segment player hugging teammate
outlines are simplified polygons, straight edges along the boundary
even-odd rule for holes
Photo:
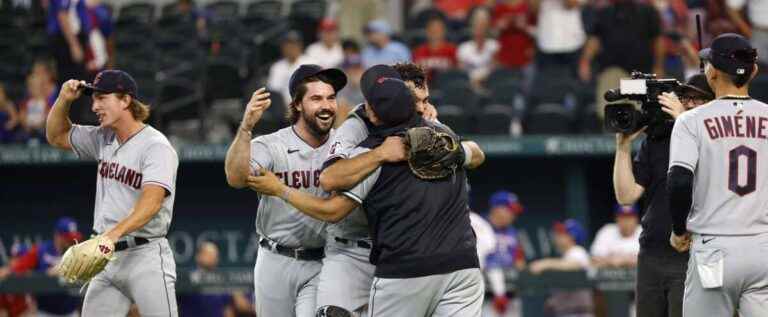
[[[293,98],[290,111],[300,114],[292,127],[250,141],[250,130],[256,122],[250,113],[262,113],[270,102],[258,96],[248,105],[241,129],[228,153],[226,170],[230,186],[251,188],[261,194],[256,226],[263,245],[257,260],[255,281],[257,313],[272,316],[368,316],[411,316],[452,315],[479,316],[484,288],[477,262],[474,234],[469,224],[465,175],[462,166],[472,168],[483,163],[484,155],[473,141],[460,142],[450,129],[434,121],[434,108],[428,102],[429,93],[421,70],[412,63],[394,66],[377,65],[366,71],[360,83],[367,102],[357,107],[338,130],[308,131],[313,122],[328,123],[321,114],[336,114],[335,94],[346,82],[339,70],[325,70],[313,65],[302,65],[293,75],[289,84]],[[295,187],[289,178],[300,170],[309,170],[312,176],[316,169],[322,172],[309,188]],[[440,162],[436,171],[419,165],[427,162]],[[300,259],[299,254],[312,253],[317,257]],[[434,157],[437,148],[452,149]],[[420,143],[439,145],[425,150]],[[317,108],[312,103],[327,101]]]

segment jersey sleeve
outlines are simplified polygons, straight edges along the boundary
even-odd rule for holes
[[[679,117],[675,122],[671,137],[670,152],[670,163],[669,167],[676,166],[680,166],[695,172],[698,163],[699,151],[699,140],[695,129],[691,126],[694,122],[692,117],[686,113]]]
[[[369,132],[365,124],[361,119],[354,115],[345,120],[342,124],[335,132],[333,142],[331,145],[323,166],[324,169],[340,159],[345,159],[350,157],[350,153],[363,141],[368,137]]]
[[[381,171],[381,167],[378,167],[375,171],[370,174],[363,180],[352,188],[348,190],[342,192],[342,194],[357,202],[358,204],[362,204],[365,199],[370,191],[377,181]],[[362,154],[371,150],[366,148],[358,147],[350,153],[352,157]]]
[[[259,168],[263,168],[267,170],[273,170],[273,162],[269,147],[262,138],[258,138],[251,141],[250,166],[252,172],[257,170]]]
[[[72,125],[69,134],[69,141],[73,151],[80,159],[90,159],[94,160],[98,158],[99,151],[104,139],[104,133],[102,128],[97,126],[77,125]]]
[[[175,190],[176,176],[179,163],[177,153],[170,145],[158,143],[150,146],[145,153],[141,163],[142,181],[142,187],[149,184],[163,187],[166,190],[168,195],[172,194]]]

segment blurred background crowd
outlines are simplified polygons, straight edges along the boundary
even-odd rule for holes
[[[283,127],[289,75],[301,64],[312,63],[344,69],[351,81],[339,94],[339,122],[347,109],[363,101],[358,80],[365,68],[377,64],[411,61],[429,72],[429,101],[436,106],[441,120],[463,135],[573,135],[602,134],[602,94],[634,70],[682,80],[699,71],[695,16],[701,15],[703,44],[720,33],[735,32],[749,37],[759,52],[768,52],[768,1],[754,0],[217,0],[179,1],[91,0],[0,0],[0,143],[35,145],[45,143],[45,119],[63,81],[73,78],[89,81],[101,69],[118,68],[129,72],[139,83],[139,98],[152,106],[151,123],[168,134],[174,143],[227,143],[237,128],[246,99],[262,85],[272,91],[272,106],[256,128],[264,134]],[[636,264],[640,230],[636,207],[616,205],[612,222],[592,228],[572,219],[547,224],[547,234],[537,236],[539,247],[533,247],[529,233],[514,224],[530,215],[515,193],[498,191],[484,189],[479,216],[489,223],[494,241],[483,255],[490,288],[489,316],[518,316],[520,307],[514,292],[491,276],[517,272],[574,271],[601,268],[633,268]],[[63,218],[56,222],[53,238],[37,243],[16,242],[0,272],[0,278],[31,271],[46,273],[72,239],[82,236],[74,219]],[[253,316],[250,293],[230,292],[179,296],[183,316]],[[78,297],[29,295],[0,295],[0,311],[14,317],[39,311],[71,316],[81,301]],[[543,306],[553,317],[575,311],[599,312],[600,295],[589,289],[553,292]],[[221,243],[197,242],[193,248],[195,272],[216,271]],[[72,108],[73,121],[84,124],[96,122],[85,97]],[[531,201],[558,200],[564,194],[547,192],[538,183],[519,189],[532,196]],[[764,101],[768,95],[768,75],[760,74],[753,83],[751,95]],[[596,191],[604,197],[608,190],[600,186]],[[547,237],[556,250],[547,252]]]
[[[363,101],[356,81],[364,69],[374,64],[413,61],[429,72],[430,100],[437,106],[442,120],[463,134],[582,134],[602,132],[603,92],[634,70],[682,80],[698,71],[695,15],[702,16],[703,44],[724,31],[748,35],[759,50],[768,49],[768,4],[761,0],[412,0],[390,1],[356,0],[209,0],[205,1],[65,0],[2,0],[0,14],[0,142],[41,143],[44,117],[56,97],[59,84],[72,77],[88,81],[98,71],[107,68],[125,69],[138,80],[142,100],[153,106],[152,123],[181,142],[223,142],[228,140],[238,121],[244,98],[263,85],[274,91],[273,107],[261,127],[265,133],[283,125],[284,105],[288,102],[287,82],[291,72],[304,62],[342,68],[352,80],[339,97],[345,109]],[[86,99],[72,113],[76,122],[95,122]],[[768,82],[762,75],[752,86],[759,100]]]

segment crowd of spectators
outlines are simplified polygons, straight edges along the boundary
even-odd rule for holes
[[[469,123],[462,133],[519,134],[512,126],[522,124],[522,133],[577,133],[602,132],[600,121],[605,103],[599,96],[635,70],[683,80],[699,70],[694,14],[702,15],[704,44],[722,32],[738,32],[749,36],[758,50],[768,50],[768,16],[764,1],[746,0],[487,0],[403,2],[399,20],[380,1],[310,0],[281,1],[261,0],[233,2],[187,0],[154,2],[85,0],[78,1],[51,0],[47,1],[4,1],[0,10],[8,33],[17,27],[42,36],[23,39],[11,36],[1,46],[14,46],[13,40],[26,41],[28,49],[20,50],[28,64],[3,65],[0,69],[0,98],[1,142],[38,142],[42,131],[40,120],[52,103],[45,97],[55,96],[58,84],[69,78],[88,80],[100,69],[116,67],[128,70],[138,79],[145,99],[164,113],[152,122],[167,130],[170,121],[203,118],[219,97],[213,83],[236,85],[229,97],[241,100],[257,87],[266,86],[283,98],[278,105],[288,103],[287,77],[301,63],[315,63],[327,67],[342,67],[354,79],[360,71],[374,64],[413,61],[428,71],[434,104],[456,106],[449,113]],[[211,58],[223,59],[234,68],[232,78],[207,78]],[[487,111],[506,120],[497,129],[472,129],[472,122],[484,122]],[[74,120],[87,123],[93,118],[84,99],[72,114]],[[341,94],[346,105],[354,105],[362,100],[354,84]],[[47,74],[39,74],[39,64],[45,64]],[[192,96],[177,88],[186,85]],[[193,140],[207,140],[204,133]]]
[[[585,271],[594,269],[617,268],[634,269],[637,264],[637,258],[640,246],[639,239],[642,229],[639,225],[638,210],[633,206],[625,206],[617,205],[614,210],[615,222],[605,224],[595,234],[594,239],[590,239],[588,231],[579,221],[572,219],[554,222],[551,227],[551,235],[556,252],[554,256],[546,256],[530,261],[521,242],[522,237],[518,230],[523,228],[515,225],[516,220],[523,215],[523,205],[514,193],[502,190],[495,193],[489,199],[489,211],[481,214],[491,225],[496,236],[495,246],[481,260],[493,298],[491,306],[497,316],[519,315],[519,301],[514,301],[515,294],[505,289],[503,281],[505,276],[525,271],[534,275],[550,271]],[[544,308],[551,316],[594,316],[596,304],[592,289],[577,289],[573,290],[554,290],[546,301]],[[481,235],[477,233],[479,242]],[[591,240],[591,245],[586,244]]]

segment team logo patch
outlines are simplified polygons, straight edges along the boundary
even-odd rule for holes
[[[99,245],[99,250],[104,254],[108,254],[112,251],[111,250],[108,246],[103,245]]]
[[[341,146],[341,142],[339,141],[337,141],[333,143],[330,150],[330,154],[332,155],[336,154],[336,150],[337,151],[339,146]]]

